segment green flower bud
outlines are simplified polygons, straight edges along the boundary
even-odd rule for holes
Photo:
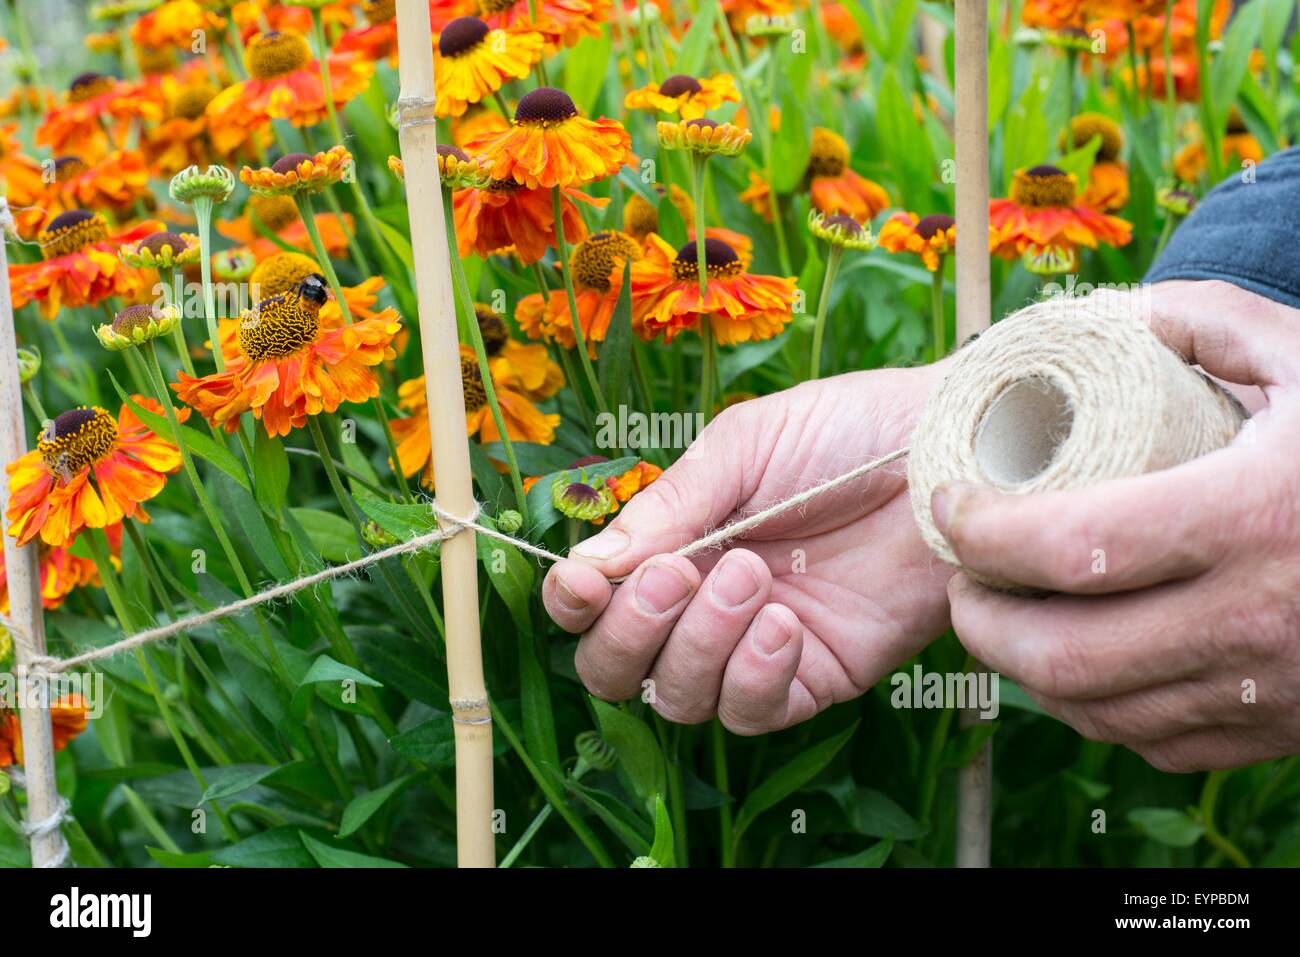
[[[224,167],[210,164],[205,171],[200,171],[199,166],[191,166],[175,175],[170,182],[169,193],[177,201],[193,204],[197,199],[207,197],[216,202],[223,202],[234,190],[236,181],[233,173]]]
[[[25,384],[34,378],[41,368],[42,360],[40,353],[36,351],[23,348],[17,348],[17,355],[20,383]]]
[[[495,517],[496,527],[502,532],[508,534],[514,534],[522,527],[523,521],[522,515],[518,511],[512,510],[504,510]]]
[[[613,494],[603,481],[599,481],[597,487],[587,483],[584,470],[581,481],[569,482],[566,473],[559,475],[552,484],[552,502],[557,511],[568,517],[588,521],[600,519],[617,509],[617,502]]]

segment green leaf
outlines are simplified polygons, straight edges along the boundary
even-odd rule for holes
[[[222,766],[208,776],[209,784],[200,799],[199,804],[223,799],[251,788],[276,771],[277,768],[264,765],[246,764]]]
[[[177,853],[150,846],[146,846],[145,850],[153,860],[165,868],[177,868],[181,869],[200,868],[207,868],[212,866],[212,852],[206,851],[187,853]]]
[[[675,249],[680,249],[688,240],[691,226],[685,222],[677,205],[673,202],[668,192],[658,199],[657,214],[659,227],[658,231],[660,236]]]
[[[267,436],[265,429],[256,427],[254,445],[254,475],[255,497],[259,503],[272,511],[278,511],[286,505],[290,474],[288,458],[281,440]]]
[[[941,758],[941,766],[948,768],[959,768],[965,766],[971,762],[984,744],[992,738],[1001,723],[997,721],[981,720],[955,733],[946,743]]]
[[[610,410],[628,404],[632,371],[632,355],[633,341],[631,305],[630,261],[624,263],[621,291],[604,340],[599,351],[598,383]]]
[[[626,456],[610,461],[586,466],[580,469],[559,470],[543,476],[527,494],[528,511],[533,524],[529,532],[529,538],[537,539],[563,518],[551,502],[551,487],[562,474],[567,482],[581,481],[584,474],[588,482],[622,474],[634,466],[638,460],[635,456]]]
[[[1101,145],[1101,137],[1100,134],[1093,136],[1088,142],[1066,154],[1053,164],[1066,173],[1071,173],[1075,175],[1081,185],[1086,183],[1097,152]]]
[[[343,813],[338,838],[345,838],[356,832],[392,797],[396,794],[412,780],[411,775],[404,775],[372,791],[359,795],[348,804]]]
[[[297,682],[300,688],[314,683],[353,681],[359,684],[374,687],[383,687],[382,683],[361,672],[326,655],[320,655],[314,661],[303,677]]]
[[[840,858],[814,865],[819,868],[881,868],[888,859],[893,849],[894,839],[891,835],[878,843],[854,855]]]
[[[1199,841],[1204,832],[1203,825],[1190,816],[1187,812],[1170,808],[1137,808],[1129,812],[1127,816],[1129,822],[1158,843],[1175,848],[1183,848],[1190,847]]]
[[[1261,0],[1253,0],[1236,9],[1224,35],[1220,52],[1212,61],[1209,69],[1213,93],[1212,102],[1214,113],[1213,119],[1218,130],[1223,130],[1229,113],[1248,70],[1251,54],[1259,38],[1264,19],[1265,3]]]
[[[359,557],[360,549],[353,526],[348,520],[337,514],[314,508],[295,507],[288,510],[300,524],[321,556],[330,561],[341,562],[353,560]]]
[[[592,115],[594,111],[605,81],[612,50],[612,30],[604,30],[599,37],[585,37],[568,51],[565,62],[563,87],[584,115]]]
[[[361,498],[356,503],[363,513],[372,520],[384,531],[402,540],[432,532],[437,526],[437,522],[428,504],[396,504],[375,499]]]
[[[309,868],[315,865],[315,859],[306,850],[296,828],[288,825],[263,831],[235,844],[215,850],[211,856],[213,863],[231,867],[278,867]]]
[[[414,272],[414,263],[412,246],[407,237],[402,232],[375,216],[375,222],[381,235],[408,270]]]
[[[654,818],[655,824],[654,841],[649,854],[661,867],[673,867],[675,862],[674,839],[671,819],[667,806],[660,795],[656,793],[655,798]]]
[[[529,635],[533,633],[530,611],[531,590],[535,577],[535,566],[514,545],[478,534],[475,538],[478,557],[484,566],[494,589],[501,597],[507,608],[515,625],[523,633]],[[491,524],[491,520],[484,518],[485,523]]]
[[[649,827],[646,821],[615,796],[605,791],[581,784],[570,777],[566,783],[568,790],[599,817],[602,821],[623,843],[634,856],[642,856],[649,853],[651,842]]]
[[[850,740],[860,721],[856,721],[840,733],[809,748],[769,776],[746,797],[736,818],[732,840],[737,840],[759,815],[775,805],[810,781],[825,768],[845,744]]]
[[[450,715],[444,714],[390,738],[389,743],[393,750],[404,757],[425,764],[432,770],[441,770],[452,767],[455,762],[455,751],[454,732]]]
[[[807,168],[811,149],[811,139],[804,110],[796,108],[783,111],[780,128],[776,132],[772,142],[772,182],[770,186],[775,193],[784,194],[792,192],[800,183]]]
[[[887,795],[877,790],[864,787],[850,787],[846,789],[836,788],[830,789],[832,794],[840,805],[854,830],[860,834],[873,837],[890,837],[902,841],[913,840],[928,830]]]
[[[298,832],[303,845],[321,868],[404,868],[408,865],[384,858],[375,857],[336,847],[331,846],[315,839],[305,832]]]
[[[648,802],[655,796],[666,792],[667,769],[664,758],[651,728],[639,718],[594,697],[588,697],[599,721],[601,736],[616,750],[620,766],[625,771],[635,794]]]
[[[701,72],[710,48],[714,41],[713,25],[720,5],[713,3],[699,5],[689,28],[679,45],[674,69],[680,73],[693,76]]]
[[[895,158],[897,173],[896,179],[902,191],[905,204],[910,208],[925,208],[931,192],[933,161],[931,144],[923,126],[917,122],[910,99],[899,85],[893,70],[885,72],[877,96],[876,120],[878,141],[889,145],[890,155]]]
[[[561,765],[547,672],[539,659],[536,645],[531,630],[526,632],[521,629],[516,635],[519,668],[520,700],[524,742],[529,752],[538,764],[558,769]]]
[[[252,490],[247,476],[236,458],[224,448],[202,433],[182,423],[180,429],[183,440],[191,453],[207,461],[237,481],[247,490]],[[176,442],[169,422],[164,415],[152,412],[144,408],[126,393],[109,370],[109,378],[122,401],[137,415],[144,424],[161,437]]]

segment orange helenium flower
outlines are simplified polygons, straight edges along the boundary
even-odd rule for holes
[[[284,31],[256,35],[247,46],[245,60],[250,79],[228,87],[211,100],[206,109],[212,141],[218,151],[226,153],[244,141],[252,131],[268,126],[273,119],[286,120],[296,127],[311,126],[326,120],[328,112],[319,65],[314,61],[307,40],[298,32]],[[338,110],[366,89],[374,72],[374,64],[360,55],[327,55],[326,62],[330,75],[333,106]]]
[[[482,258],[513,253],[526,265],[539,261],[545,256],[547,248],[558,248],[550,190],[526,188],[509,179],[493,181],[484,189],[467,188],[455,191],[452,196],[453,210],[459,253],[463,258],[475,252]],[[572,245],[587,238],[587,228],[575,201],[599,208],[605,207],[609,201],[590,197],[576,189],[565,187],[562,191],[561,207],[566,241]]]
[[[242,413],[250,411],[263,425],[269,437],[282,436],[306,424],[306,416],[333,412],[344,402],[359,402],[378,396],[381,386],[370,368],[396,356],[391,344],[402,326],[396,312],[389,308],[368,319],[339,327],[326,326],[323,281],[315,276],[297,290],[264,299],[238,319],[236,334],[221,344],[226,363],[226,370],[195,378],[179,371],[177,384],[172,386],[180,398],[212,423],[234,432]]]
[[[740,102],[740,96],[731,75],[723,73],[710,77],[696,78],[688,75],[680,74],[668,77],[661,83],[652,83],[640,89],[629,92],[625,98],[624,104],[627,109],[637,109],[678,114],[685,120],[703,117],[707,111],[719,108],[725,102]]]
[[[632,159],[630,135],[618,122],[606,119],[590,120],[580,117],[571,97],[558,89],[541,87],[526,94],[518,101],[512,126],[500,134],[485,134],[466,145],[466,152],[479,158],[493,179],[512,179],[528,188],[583,185],[612,175]]]
[[[57,548],[67,548],[83,528],[100,529],[115,525],[129,517],[145,523],[150,519],[141,504],[162,492],[168,475],[180,470],[183,461],[176,446],[152,433],[124,403],[116,420],[105,408],[83,406],[60,414],[41,435],[36,448],[5,467],[9,477],[10,500],[6,514],[9,532],[22,546],[39,535],[43,542]],[[163,409],[155,400],[133,395],[133,402],[152,412],[162,415]],[[189,410],[178,410],[181,422],[188,417]]]
[[[899,212],[890,217],[881,227],[878,236],[878,244],[890,253],[909,252],[920,256],[927,269],[934,272],[941,268],[944,256],[952,252],[955,247],[956,234],[955,219],[945,214],[932,214],[922,218],[911,212]]]
[[[614,231],[601,231],[575,246],[570,257],[570,269],[575,289],[575,303],[584,338],[591,356],[595,358],[595,345],[604,340],[621,292],[625,262],[640,257],[640,246],[630,236]],[[577,344],[565,289],[549,291],[545,301],[540,293],[533,293],[521,299],[516,307],[515,317],[524,333],[531,338],[557,342],[565,348],[574,348]],[[644,330],[636,329],[647,339]]]
[[[141,48],[173,47],[191,48],[197,31],[219,35],[226,27],[226,20],[210,10],[196,0],[167,0],[159,6],[141,16],[131,25],[130,34],[132,43]]]
[[[603,29],[607,29],[612,4],[611,0],[480,0],[482,15],[492,26],[505,28],[524,24],[546,36],[548,54],[559,48],[573,45],[585,37],[600,37]],[[533,20],[530,8],[534,3],[537,9],[537,20]]]
[[[76,155],[59,156],[53,162],[53,179],[39,200],[39,209],[22,211],[17,218],[21,232],[30,235],[51,217],[68,210],[106,208],[121,216],[129,211],[136,201],[149,194],[148,182],[150,173],[143,155],[138,151],[115,150],[93,164],[88,164]]]
[[[393,436],[396,441],[399,464],[404,475],[410,476],[422,471],[421,482],[432,489],[434,482],[425,380],[422,376],[399,385],[399,406],[410,415],[389,421]],[[496,381],[494,375],[493,384],[507,432],[512,440],[551,445],[560,421],[559,414],[544,413],[525,395],[512,385]],[[473,348],[460,344],[461,372],[465,400],[467,436],[478,435],[483,442],[499,441],[500,435],[486,399],[486,393]]]
[[[86,729],[88,721],[88,708],[83,697],[78,694],[63,695],[51,705],[50,710],[54,751],[62,751],[76,737]],[[21,765],[24,760],[19,714],[0,709],[0,768],[16,764]]]
[[[790,321],[797,279],[749,274],[748,261],[724,241],[706,237],[707,298],[701,300],[699,292],[696,242],[690,241],[676,251],[656,233],[648,238],[643,257],[631,266],[631,289],[634,326],[641,323],[649,337],[662,332],[669,342],[684,329],[697,329],[701,318],[707,317],[714,338],[723,345],[768,339],[780,333]]]
[[[1080,245],[1095,249],[1099,242],[1120,247],[1131,240],[1131,225],[1122,219],[1101,213],[1085,205],[1078,199],[1077,178],[1049,164],[1015,171],[1009,197],[990,201],[990,250],[996,255],[1010,259],[1029,253],[1033,255],[1051,252],[1073,253]]]
[[[143,238],[164,228],[158,220],[145,221],[121,233],[110,235],[108,225],[101,216],[82,210],[70,210],[56,216],[36,237],[46,259],[38,263],[10,265],[9,273],[14,307],[18,308],[33,300],[39,301],[42,317],[52,320],[62,307],[93,306],[114,295],[131,300],[149,285],[146,273],[121,263],[116,252],[121,245]]]
[[[72,80],[64,103],[52,109],[36,132],[36,144],[48,146],[55,155],[74,154],[89,160],[97,158],[113,146],[124,147],[131,120],[156,121],[162,117],[163,105],[160,92],[147,84],[129,83],[98,73],[89,72],[80,74]]]
[[[468,107],[489,97],[509,81],[526,78],[534,64],[542,58],[545,41],[543,35],[526,26],[513,26],[508,29],[490,29],[488,24],[478,17],[468,16],[454,20],[440,33],[434,57],[436,92],[435,114],[440,117],[463,115]]]

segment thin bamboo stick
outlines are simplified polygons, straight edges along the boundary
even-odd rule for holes
[[[474,506],[453,291],[442,194],[438,172],[431,31],[427,0],[397,0],[399,56],[399,139],[404,168],[415,269],[428,412],[439,505],[455,515],[471,516]],[[440,546],[450,696],[455,737],[458,865],[464,867],[494,867],[492,729],[484,679],[478,613],[477,562],[474,532],[464,530]]]
[[[0,195],[0,460],[7,465],[27,451],[17,356],[17,343],[8,275],[7,254],[3,240],[12,223],[5,198]],[[13,636],[16,674],[22,678],[32,660],[46,654],[36,543],[19,548],[12,538],[0,530],[7,577],[11,619],[19,629]],[[49,708],[19,708],[27,795],[27,819],[29,824],[57,820],[63,806],[56,784],[51,715]],[[66,861],[68,848],[60,828],[54,825],[31,833],[31,858],[33,867],[58,867]],[[8,483],[0,474],[0,517],[7,511],[9,496]],[[43,690],[48,703],[48,682]],[[27,675],[29,681],[46,680]]]
[[[955,254],[957,298],[956,335],[958,344],[991,325],[990,263],[987,236],[989,227],[988,0],[955,0],[955,84],[956,215],[959,237]],[[989,867],[991,851],[992,744],[987,742],[967,765],[959,770],[956,864],[960,867]],[[959,726],[967,727],[979,720],[977,711],[967,708],[959,715]],[[975,671],[986,670],[978,662]]]

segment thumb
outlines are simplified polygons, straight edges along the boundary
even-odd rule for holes
[[[727,410],[705,429],[686,454],[630,500],[602,532],[575,545],[568,556],[589,563],[608,578],[620,578],[630,573],[649,557],[678,549],[725,521],[741,502],[747,478],[741,455],[750,456],[753,450],[743,444],[747,429],[737,424],[739,409]]]

